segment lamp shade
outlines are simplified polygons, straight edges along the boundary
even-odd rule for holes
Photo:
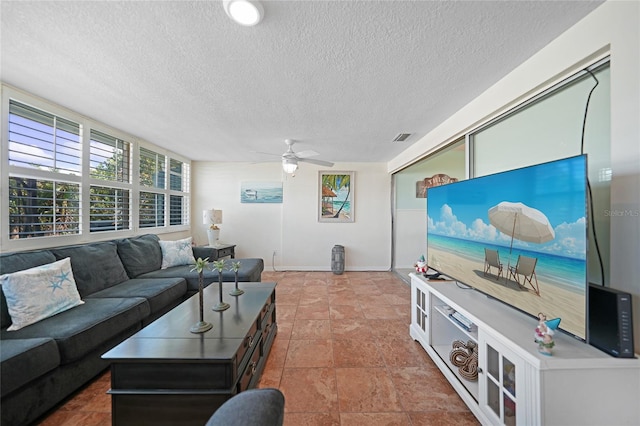
[[[203,210],[203,224],[221,224],[222,222],[222,210],[210,209],[206,210]]]

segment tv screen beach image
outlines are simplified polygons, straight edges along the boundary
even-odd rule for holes
[[[586,157],[579,156],[436,187],[429,189],[427,195],[427,263],[432,268],[535,317],[542,311],[549,318],[561,318],[560,328],[582,339],[586,336],[585,325],[587,268]]]

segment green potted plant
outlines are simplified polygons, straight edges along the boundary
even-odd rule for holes
[[[204,312],[203,307],[203,273],[204,269],[208,266],[209,262],[208,263],[209,258],[202,259],[201,257],[196,260],[194,267],[190,270],[198,272],[199,294],[199,322],[193,325],[189,330],[193,333],[203,333],[211,329],[213,326],[211,323],[205,322],[203,317]]]
[[[225,267],[225,263],[223,259],[220,259],[213,262],[213,269],[218,270],[219,286],[219,303],[215,305],[212,309],[215,311],[223,311],[229,308],[231,306],[223,301],[222,288],[222,273]]]
[[[233,296],[238,296],[243,294],[244,292],[243,290],[238,288],[238,272],[242,264],[238,261],[236,261],[231,263],[230,270],[234,271],[235,279],[235,289],[230,292],[229,294]]]

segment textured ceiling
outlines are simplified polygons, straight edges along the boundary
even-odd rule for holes
[[[294,149],[320,152],[319,160],[387,162],[527,59],[602,3],[596,1],[262,1],[266,16],[257,27],[241,27],[225,16],[221,1],[3,1],[1,5],[1,80],[194,160],[227,161],[279,160],[254,151],[284,153],[286,137],[301,141]],[[405,142],[391,142],[401,132],[415,134]]]

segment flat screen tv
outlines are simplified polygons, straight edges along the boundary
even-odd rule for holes
[[[430,268],[535,317],[542,311],[548,319],[561,318],[559,328],[584,341],[586,337],[587,275],[587,176],[586,155],[581,155],[564,159],[430,188],[427,192],[427,263]]]

